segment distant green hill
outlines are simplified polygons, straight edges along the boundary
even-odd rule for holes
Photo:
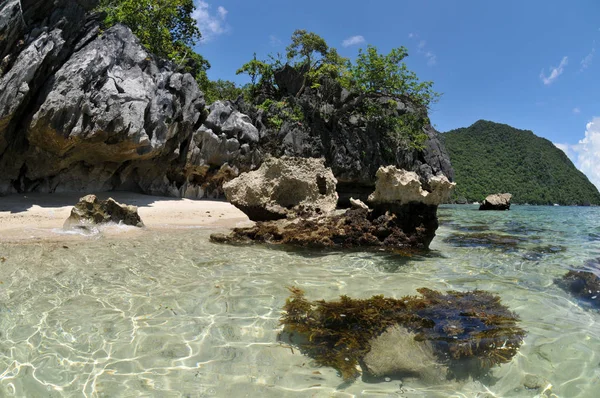
[[[506,192],[513,194],[513,203],[548,204],[557,203],[563,205],[584,204],[600,204],[600,194],[597,189],[582,172],[576,169],[565,153],[553,145],[549,140],[536,136],[530,131],[517,129],[507,125],[481,120],[468,127],[453,130],[441,135],[449,152],[452,165],[455,171],[455,180],[457,184],[455,199],[465,199],[469,201],[482,201],[488,194]]]

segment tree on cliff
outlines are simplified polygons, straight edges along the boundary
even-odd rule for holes
[[[256,93],[257,87],[266,84],[273,84],[273,67],[264,61],[258,60],[254,52],[253,59],[243,65],[236,72],[237,75],[242,74],[246,74],[250,77],[251,81],[249,89],[250,98],[254,98]]]
[[[292,42],[286,49],[286,54],[288,63],[292,63],[297,69],[305,69],[304,78],[302,86],[297,95],[298,98],[304,91],[307,85],[317,84],[325,74],[331,74],[339,78],[339,74],[346,60],[338,55],[337,50],[328,46],[325,40],[317,34],[303,30],[295,30],[291,38]]]
[[[440,95],[433,90],[433,81],[420,81],[415,73],[409,70],[403,61],[408,55],[407,48],[401,47],[392,49],[387,55],[379,53],[375,46],[368,45],[366,51],[360,49],[355,63],[347,62],[347,73],[343,74],[342,81],[344,86],[359,93],[363,96],[362,106],[364,114],[369,121],[388,133],[397,143],[403,143],[409,147],[420,149],[426,138],[422,128],[430,122],[427,114],[430,104],[437,101]],[[405,100],[416,109],[398,114],[396,109],[398,104],[395,100],[381,101],[380,96],[385,96]]]
[[[207,60],[195,52],[192,48],[201,38],[201,33],[192,14],[195,9],[194,0],[101,0],[97,10],[106,13],[105,22],[106,28],[118,23],[122,23],[128,26],[150,52],[173,61],[195,76],[201,82],[210,66]]]
[[[408,55],[407,48],[401,47],[392,49],[388,55],[380,54],[375,46],[368,45],[366,51],[360,49],[355,64],[348,63],[348,81],[347,85],[362,93],[369,94],[379,94],[410,99],[415,104],[428,108],[431,103],[437,101],[440,95],[432,90],[433,82],[429,81],[420,82],[416,74],[408,69],[403,61]]]

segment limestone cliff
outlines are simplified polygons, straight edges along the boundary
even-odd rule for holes
[[[382,165],[391,164],[419,173],[425,183],[433,174],[444,173],[452,180],[452,168],[434,129],[425,128],[428,139],[423,150],[401,151],[389,148],[382,131],[366,131],[360,117],[353,110],[357,99],[349,93],[340,91],[324,102],[309,89],[299,100],[306,109],[317,109],[305,123],[284,123],[278,130],[269,126],[265,116],[254,107],[238,102],[219,101],[207,107],[203,95],[192,76],[181,72],[172,63],[159,59],[146,51],[127,27],[118,25],[104,31],[100,29],[101,16],[92,12],[98,0],[5,0],[0,6],[0,193],[33,192],[132,190],[151,194],[197,198],[222,195],[222,185],[242,172],[257,169],[267,156],[324,157],[338,181],[338,190],[343,195],[365,198],[372,190],[377,169]],[[280,89],[293,89],[293,76],[286,81],[283,70],[279,78]],[[407,105],[400,103],[403,112],[408,110]]]

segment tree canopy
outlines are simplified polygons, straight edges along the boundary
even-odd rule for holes
[[[361,92],[369,94],[380,94],[392,96],[398,96],[408,98],[420,105],[427,107],[438,99],[439,95],[432,90],[433,82],[429,81],[420,82],[416,74],[409,69],[403,61],[409,54],[405,47],[394,48],[387,55],[379,53],[375,46],[368,45],[366,51],[360,49],[355,64],[348,63],[349,79],[349,85]]]

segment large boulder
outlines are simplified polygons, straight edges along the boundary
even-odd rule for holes
[[[510,203],[512,196],[510,193],[505,193],[501,194],[500,193],[496,194],[492,194],[486,197],[480,206],[478,210],[510,210]]]
[[[108,223],[111,222],[139,227],[143,227],[144,225],[138,213],[136,206],[121,204],[110,198],[106,200],[100,200],[94,195],[86,195],[80,199],[78,203],[73,208],[69,217],[65,222],[64,227],[69,228],[85,226]]]
[[[252,221],[263,221],[280,219],[300,213],[306,215],[327,213],[333,211],[336,207],[338,197],[336,191],[336,180],[330,169],[325,167],[324,159],[281,157],[283,158],[269,158],[255,171],[243,173],[238,177],[227,183],[223,187],[227,199],[246,214]]]

